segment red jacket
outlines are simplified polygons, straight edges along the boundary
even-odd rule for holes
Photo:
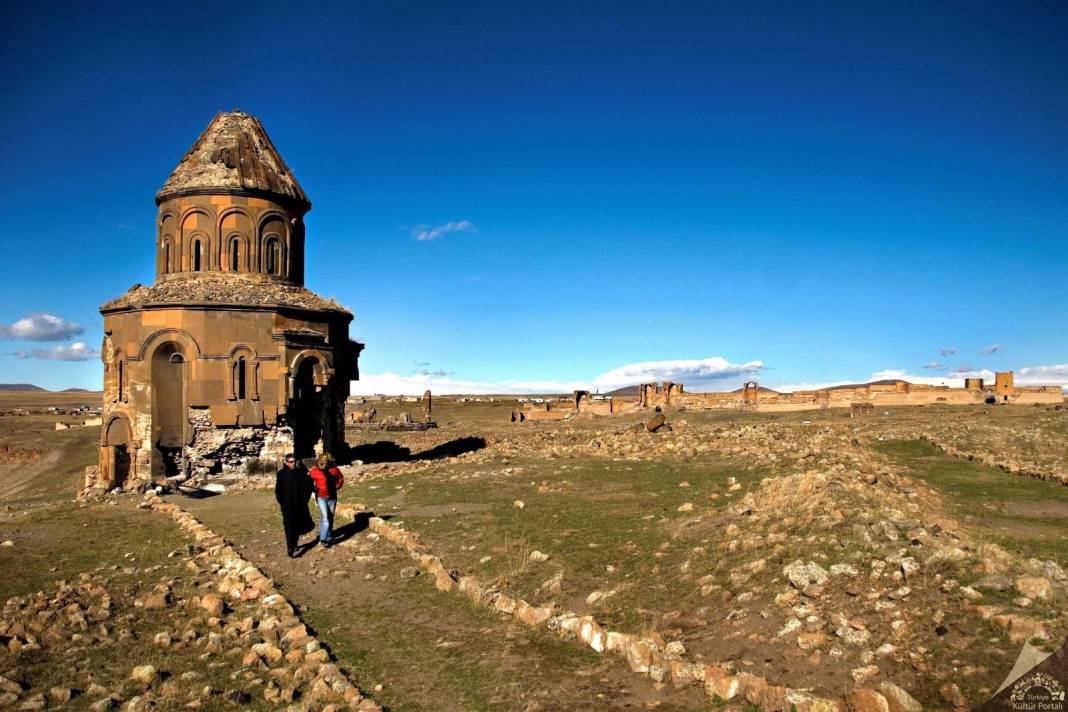
[[[310,471],[310,475],[314,484],[317,497],[325,499],[336,499],[338,490],[342,489],[344,482],[344,475],[338,468],[333,466],[328,468],[325,472],[317,466]]]

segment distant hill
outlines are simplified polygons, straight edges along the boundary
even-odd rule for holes
[[[758,385],[757,390],[761,392],[769,393],[773,393],[777,392],[772,389],[762,386]],[[734,390],[730,393],[743,393],[745,389],[744,390],[744,386]]]
[[[605,394],[607,395],[612,396],[637,396],[640,392],[640,386],[636,385],[619,388],[611,391]]]
[[[845,384],[837,386],[832,386],[822,390],[834,390],[858,388],[869,386],[879,386],[894,385],[903,381],[903,379],[886,379],[882,380],[874,381],[858,384]]]
[[[32,384],[0,384],[0,391],[7,392],[44,392],[47,390]]]
[[[92,393],[88,389],[80,388],[68,388],[58,392],[65,393]]]

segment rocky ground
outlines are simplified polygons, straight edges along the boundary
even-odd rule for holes
[[[136,546],[119,556],[120,563],[99,566],[30,593],[7,598],[0,615],[0,707],[48,709],[72,704],[90,709],[214,709],[244,706],[266,709],[357,709],[366,712],[380,708],[361,695],[266,577],[194,520],[179,521],[193,542],[185,542],[163,518],[172,506],[150,498],[138,506],[163,512],[147,525],[160,539],[149,547]],[[31,521],[17,528],[8,550],[34,547],[35,538],[26,534],[40,523]],[[93,510],[110,506],[105,504],[70,508],[69,519],[104,516]],[[120,516],[131,523],[146,517],[127,510]],[[110,505],[132,511],[132,502]],[[166,552],[157,547],[162,544],[178,547]]]
[[[338,519],[344,542],[330,551],[314,547],[298,560],[285,558],[267,479],[209,498],[168,497],[149,512],[124,499],[115,505],[59,505],[25,514],[14,504],[0,532],[13,546],[0,549],[0,564],[33,571],[17,586],[0,587],[9,600],[0,619],[4,701],[34,709],[63,705],[68,690],[75,705],[319,707],[377,702],[391,709],[679,709],[720,708],[904,710],[970,708],[991,696],[1026,642],[1052,650],[1068,637],[1064,603],[1068,590],[1068,491],[1051,475],[1068,470],[1061,443],[1068,412],[1029,408],[909,408],[852,420],[837,411],[785,415],[667,412],[671,431],[643,432],[635,415],[516,425],[507,423],[508,403],[457,405],[440,399],[435,415],[442,427],[422,433],[350,433],[362,462],[346,467],[345,511],[377,514]],[[115,561],[115,546],[74,558],[59,544],[122,516],[157,521],[159,546],[119,539],[138,562]],[[170,504],[189,510],[233,545],[191,540],[175,529]],[[41,529],[64,531],[52,555],[27,546]],[[232,588],[237,559],[271,584],[255,596],[257,576]],[[316,637],[293,646],[284,637],[293,629]]]

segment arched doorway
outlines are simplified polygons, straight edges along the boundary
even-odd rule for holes
[[[294,435],[294,451],[297,458],[313,457],[315,445],[322,437],[321,407],[319,394],[315,384],[315,370],[321,366],[316,358],[311,357],[301,360],[294,377],[293,396],[289,410],[290,422]]]
[[[104,434],[103,446],[105,451],[102,463],[104,470],[101,474],[108,487],[122,487],[129,478],[131,458],[130,449],[130,430],[129,423],[125,416],[118,416],[110,421]]]
[[[185,359],[178,344],[167,342],[158,347],[153,354],[151,363],[152,411],[152,474],[167,477],[179,475],[182,449],[185,444],[188,421],[185,404]]]

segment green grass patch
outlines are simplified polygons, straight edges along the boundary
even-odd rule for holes
[[[1068,557],[1068,487],[1046,481],[1011,475],[997,468],[947,455],[931,444],[918,440],[876,442],[876,449],[892,458],[898,464],[907,467],[911,475],[924,480],[940,492],[952,510],[980,539],[998,544],[1027,556],[1054,560],[1063,565]]]

